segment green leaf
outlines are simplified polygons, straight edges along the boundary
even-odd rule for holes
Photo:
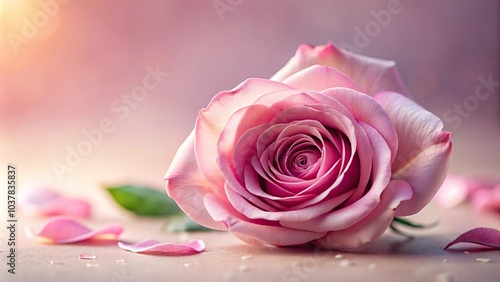
[[[168,197],[165,192],[161,192],[155,189],[147,187],[142,187],[131,185],[123,185],[125,186],[109,187],[106,188],[116,202],[121,206],[139,216],[148,216],[155,217],[176,215],[182,213],[182,211],[172,199]]]
[[[394,217],[394,218],[389,227],[392,231],[399,235],[405,236],[405,237],[409,238],[413,238],[413,236],[408,234],[408,233],[402,231],[398,228],[395,226],[403,225],[401,226],[406,226],[407,228],[418,229],[422,229],[431,228],[437,225],[438,223],[437,221],[433,223],[429,224],[425,224],[415,223],[409,220],[401,218],[402,217]]]
[[[404,232],[397,228],[395,223],[393,222],[392,222],[389,227],[393,232],[399,235],[406,237],[410,239],[413,239],[414,237],[412,235],[408,234],[405,232]]]
[[[168,233],[186,232],[195,231],[214,231],[195,222],[185,214],[181,214],[183,215],[177,215],[170,218],[169,219],[165,225],[164,224],[163,230]]]
[[[407,227],[419,229],[431,228],[437,225],[438,223],[438,221],[434,222],[435,223],[425,224],[415,223],[409,220],[401,218],[402,217],[394,217],[393,222],[390,224],[399,224],[407,226]]]

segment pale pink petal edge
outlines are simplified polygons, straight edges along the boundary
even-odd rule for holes
[[[34,234],[34,233],[27,225],[25,228],[25,233],[28,238],[33,238],[43,242],[55,244],[59,244],[74,243],[84,241],[90,239],[116,239],[123,231],[123,226],[116,224],[111,224],[99,229],[91,231],[87,231],[83,232],[78,235],[68,238],[60,240],[55,239],[55,233],[53,233],[46,228],[50,225],[60,224],[59,228],[53,229],[51,230],[63,230],[69,227],[68,221],[70,221],[78,227],[83,230],[85,229],[90,230],[84,225],[80,223],[75,220],[65,217],[55,217],[50,219],[44,226],[38,234]]]
[[[91,206],[88,201],[81,199],[67,197],[54,190],[32,184],[21,191],[19,205],[24,213],[35,216],[54,216],[63,215],[87,218],[91,216]]]
[[[136,253],[152,253],[165,254],[176,255],[190,253],[197,253],[202,252],[205,248],[205,243],[201,240],[195,240],[185,243],[162,243],[151,239],[147,239],[140,242],[133,244],[129,244],[121,242],[118,242],[118,246],[122,249]]]

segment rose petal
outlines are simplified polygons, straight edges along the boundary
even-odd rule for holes
[[[374,97],[386,111],[394,124],[399,140],[398,152],[392,166],[392,179],[401,179],[406,181],[412,186],[414,193],[413,198],[400,204],[397,211],[396,216],[403,216],[415,214],[430,202],[446,177],[452,146],[450,139],[451,133],[442,130],[443,124],[440,119],[403,95],[392,92],[379,93]]]
[[[188,216],[198,223],[211,229],[224,230],[226,229],[222,223],[214,221],[210,216],[204,207],[203,203],[203,199],[207,193],[215,193],[225,198],[225,192],[215,190],[204,177],[198,168],[194,148],[194,131],[193,131],[179,148],[165,176],[167,193],[179,206]]]
[[[66,197],[56,191],[40,186],[31,186],[20,190],[20,196],[19,205],[23,212],[30,215],[39,216],[53,216],[64,215],[78,217],[91,217],[91,206],[86,200]]]
[[[282,123],[287,124],[294,120],[301,120],[303,115],[309,115],[304,112],[303,104],[307,103],[311,109],[316,112],[316,115],[328,115],[328,117],[321,117],[321,119],[330,123],[332,128],[345,128],[341,131],[354,131],[352,122],[348,117],[352,117],[348,111],[336,100],[319,93],[301,93],[293,95],[287,95],[287,100],[281,100],[284,91],[279,91],[261,97],[258,101],[259,104],[267,105],[271,104],[272,108],[281,109],[282,107],[286,109],[276,117],[277,121],[274,123]],[[232,152],[230,144],[221,142],[219,144],[219,152],[223,156],[217,158],[219,162],[219,167],[225,176],[230,187],[260,208],[266,210],[273,210],[270,206],[264,203],[246,190],[242,182],[243,178],[243,170],[244,166],[237,165],[233,165],[233,157],[230,156]],[[318,102],[313,96],[329,98],[329,103],[337,110],[342,112],[342,114],[336,111],[328,113],[324,112],[327,105]],[[268,135],[266,134],[255,134],[245,135],[253,140],[245,140],[243,143],[251,145],[257,143],[257,150],[259,150],[259,144],[258,137]],[[253,151],[245,149],[246,145],[241,149],[237,149],[239,161],[249,159],[253,153],[249,154],[246,153]],[[233,134],[229,134],[230,138],[225,138],[225,129],[221,134],[221,140],[234,140]],[[311,104],[318,104],[322,108],[315,110]],[[317,198],[317,202],[329,194],[326,190],[323,196]],[[262,127],[254,127],[255,131],[259,128],[266,131],[267,125]],[[302,105],[303,108],[293,107],[295,104]],[[281,101],[286,102],[286,106],[281,104]],[[239,116],[233,115],[230,120]],[[351,135],[355,132],[345,132]],[[310,205],[315,203],[304,203]],[[254,130],[249,130],[250,134]],[[241,158],[241,153],[245,156]],[[236,169],[238,170],[235,174]],[[235,129],[226,127],[230,129]]]
[[[19,194],[19,205],[26,205],[43,203],[48,202],[61,197],[60,193],[51,189],[46,188],[43,186],[35,184],[28,184],[20,189]]]
[[[242,149],[237,147],[241,147],[241,135],[248,135],[256,130],[251,128],[261,128],[270,127],[267,123],[279,113],[279,112],[274,109],[264,105],[250,105],[252,106],[245,107],[235,112],[228,121],[225,127],[231,130],[223,130],[220,135],[217,145],[218,149],[218,155],[224,155],[226,156],[233,152],[239,155],[238,159],[244,160],[254,154],[255,149],[254,142],[255,144],[254,138],[250,139],[249,144],[245,144]],[[243,167],[238,167],[236,166],[242,163],[236,163],[234,169],[237,175],[241,178],[243,178]],[[226,164],[222,164],[223,167]],[[243,138],[244,140],[248,138]]]
[[[214,194],[208,194],[205,198],[205,206],[207,207],[208,211],[215,220],[223,222],[231,232],[243,240],[252,244],[259,245],[259,242],[262,243],[281,246],[304,244],[325,235],[325,232],[315,232],[292,229],[287,228],[276,225],[272,225],[272,222],[266,221],[261,219],[253,220],[246,218],[242,215],[226,202],[222,202],[216,198]],[[237,235],[241,233],[241,237]]]
[[[375,128],[382,136],[391,150],[391,161],[393,161],[396,155],[398,148],[398,137],[390,118],[386,112],[375,99],[364,94],[351,89],[341,88],[335,88],[322,91],[322,93],[339,101],[345,107],[346,107],[356,120],[359,120],[364,122]]]
[[[201,240],[194,240],[187,243],[162,243],[158,241],[150,239],[149,239],[133,244],[129,244],[121,242],[118,242],[118,246],[123,249],[129,251],[136,253],[149,253],[153,254],[174,255],[181,255],[199,253],[203,251],[205,247],[205,243]]]
[[[441,206],[448,209],[458,206],[466,200],[469,192],[469,183],[465,178],[457,176],[450,174],[449,173],[441,186],[435,197],[437,203]]]
[[[325,66],[313,65],[295,73],[282,82],[286,84],[298,89],[306,90],[319,91],[334,87],[344,87],[359,91],[362,91],[360,87],[350,78],[341,72],[334,68]]]
[[[496,186],[491,188],[488,187],[478,188],[472,196],[471,203],[476,212],[480,213],[490,211],[500,213],[500,184]]]
[[[249,183],[244,184],[239,180],[234,178],[233,168],[231,164],[227,162],[233,159],[228,155],[219,159],[219,166],[223,172],[227,177],[226,181],[233,190],[245,198],[252,204],[247,203],[240,197],[230,191],[227,191],[228,197],[230,201],[239,201],[238,204],[233,203],[236,209],[250,218],[256,218],[256,211],[259,215],[266,214],[265,219],[286,219],[282,216],[291,216],[298,212],[289,212],[285,211],[278,213],[267,213],[264,211],[277,211],[265,203],[254,194],[249,193],[248,189],[254,191],[253,187],[248,187]],[[338,124],[335,121],[337,118],[324,111],[314,110],[317,114],[309,113],[304,107],[296,108],[292,107],[282,112],[284,116],[281,115],[277,117],[282,122],[286,124],[290,122],[287,118],[300,120],[310,118],[316,115],[323,115],[320,119],[331,124],[332,129],[347,125],[344,123],[350,123],[349,127],[353,127],[353,123],[344,116],[339,115],[339,121],[343,120],[344,125]],[[310,201],[303,200],[300,206],[293,206],[294,209],[301,209],[315,204],[319,202],[329,195],[335,197],[329,191],[339,184],[342,184],[342,178],[339,178],[337,182]],[[318,212],[327,207],[327,203],[335,203],[335,200],[330,200],[320,206],[312,207],[312,209]],[[304,94],[298,94],[290,97],[304,98],[307,97],[312,98]],[[306,217],[317,216],[317,213],[312,214],[301,212]],[[224,147],[220,147],[221,152],[226,154],[230,153]],[[252,142],[244,142],[249,144],[260,143],[256,140]],[[341,109],[345,109],[337,102],[335,105]],[[327,179],[325,178],[316,183],[319,185]],[[292,110],[294,114],[284,114]],[[266,195],[260,194],[268,198],[276,198]],[[278,130],[275,134],[279,134],[283,130]],[[265,176],[266,173],[260,172],[261,176]],[[244,149],[239,149],[238,152],[247,150]],[[246,160],[247,157],[238,159]],[[251,135],[255,137],[261,134]],[[262,136],[268,136],[268,134],[262,134]],[[256,206],[260,210],[255,210]],[[260,190],[261,187],[255,187]],[[322,96],[318,92],[318,96]],[[349,180],[347,176],[346,181]],[[314,184],[311,189],[315,186]]]
[[[276,91],[292,89],[291,87],[281,83],[263,79],[248,79],[232,90],[220,92],[214,97],[206,108],[200,111],[196,124],[195,133],[196,135],[194,144],[199,168],[208,182],[218,187],[223,187],[224,179],[219,170],[216,162],[217,156],[217,144],[219,136],[231,115],[236,111],[242,108],[250,105],[262,95]],[[259,88],[259,92],[254,90]]]
[[[348,249],[355,248],[373,240],[381,236],[388,227],[394,217],[396,207],[403,201],[411,198],[413,193],[411,188],[406,182],[399,180],[392,180],[382,194],[380,202],[374,210],[369,215],[350,227],[346,229],[330,232],[326,236],[316,240],[316,243],[326,248],[341,249]]]
[[[77,221],[68,217],[60,216],[48,219],[49,220],[38,234],[34,234],[28,226],[25,231],[28,237],[35,238],[45,243],[56,244],[74,243],[90,239],[100,239],[102,240],[117,239],[123,230],[122,226],[116,224],[112,224],[93,231]]]
[[[390,180],[390,158],[389,149],[380,135],[375,134],[375,130],[365,123],[361,125],[371,137],[370,141],[373,151],[373,160],[372,175],[374,175],[370,188],[366,194],[351,204],[340,209],[332,211],[306,221],[298,222],[293,222],[281,221],[280,223],[284,226],[297,229],[314,230],[320,232],[324,232],[336,230],[340,230],[349,228],[355,224],[361,219],[366,217],[374,211],[380,204],[381,198],[381,194],[386,190]]]
[[[240,195],[229,188],[227,190],[229,202],[240,212],[249,218],[254,219],[262,219],[276,221],[276,220],[292,222],[299,226],[302,221],[310,220],[326,213],[339,205],[351,196],[354,191],[349,191],[343,194],[310,206],[304,208],[285,211],[265,211],[258,208],[251,204]],[[293,226],[293,228],[300,229],[299,227]]]
[[[295,73],[313,65],[319,65],[328,66],[337,69],[358,84],[361,88],[363,92],[372,96],[383,91],[394,91],[409,96],[409,93],[401,80],[394,61],[390,61],[367,57],[336,47],[330,43],[329,44],[320,46],[300,45],[296,53],[283,68],[278,71],[270,80],[283,81]]]
[[[456,244],[461,243],[470,243],[477,244],[485,246],[490,247],[496,250],[500,250],[500,231],[492,228],[487,228],[481,227],[479,228],[475,228],[464,233],[459,236],[451,242],[444,248],[445,250]]]

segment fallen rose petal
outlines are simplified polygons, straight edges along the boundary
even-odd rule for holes
[[[482,228],[476,228],[468,231],[460,235],[456,239],[451,242],[444,248],[445,250],[456,244],[461,243],[472,243],[490,247],[496,250],[500,250],[500,231],[492,228],[486,228],[480,227]]]
[[[75,220],[68,217],[60,216],[58,217],[54,217],[49,220],[38,234],[34,234],[29,227],[26,227],[26,235],[31,238],[34,238],[44,243],[55,244],[59,244],[74,243],[90,239],[97,239],[104,240],[117,239],[119,235],[123,232],[123,227],[116,224],[111,224],[100,229],[92,230]]]
[[[500,184],[492,188],[480,188],[472,195],[471,202],[472,206],[476,212],[480,213],[485,212],[491,211],[493,212],[500,213]]]
[[[441,187],[438,191],[435,197],[437,203],[444,208],[449,209],[457,206],[464,202],[467,198],[469,193],[469,181],[463,177],[457,176],[452,174],[448,174]]]
[[[90,217],[91,213],[91,206],[87,201],[75,198],[69,198],[53,190],[38,186],[33,185],[20,190],[20,194],[19,205],[23,212],[30,215],[43,216],[52,216],[65,215],[77,217]]]
[[[129,251],[136,253],[150,253],[154,254],[175,255],[180,255],[198,253],[204,251],[205,245],[202,240],[194,240],[187,243],[162,243],[158,241],[152,239],[148,239],[134,244],[129,244],[121,242],[118,242],[118,246],[123,249]]]

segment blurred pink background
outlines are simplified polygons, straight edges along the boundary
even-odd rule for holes
[[[129,182],[162,188],[164,175],[177,148],[192,129],[198,112],[219,91],[232,88],[248,77],[269,77],[286,63],[301,43],[317,45],[331,41],[335,44],[354,47],[356,51],[369,56],[396,60],[403,79],[417,102],[445,120],[445,128],[453,132],[454,154],[451,171],[467,175],[484,175],[498,179],[500,168],[500,102],[499,97],[500,1],[412,1],[408,0],[394,1],[240,1],[235,0],[179,1],[6,1],[0,0],[0,155],[3,163],[17,165],[20,186],[31,182],[42,183],[100,202],[103,194],[102,185]],[[158,69],[163,75],[139,101],[122,102],[141,86],[150,69]],[[480,83],[479,76],[496,82],[486,100],[471,99]],[[109,133],[105,133],[89,148],[83,148],[87,138],[83,132],[95,132],[104,119]],[[88,154],[69,166],[66,161],[68,150],[77,150],[79,144]],[[461,117],[452,107],[465,103],[469,110]],[[54,170],[58,164],[67,165],[68,170]]]

